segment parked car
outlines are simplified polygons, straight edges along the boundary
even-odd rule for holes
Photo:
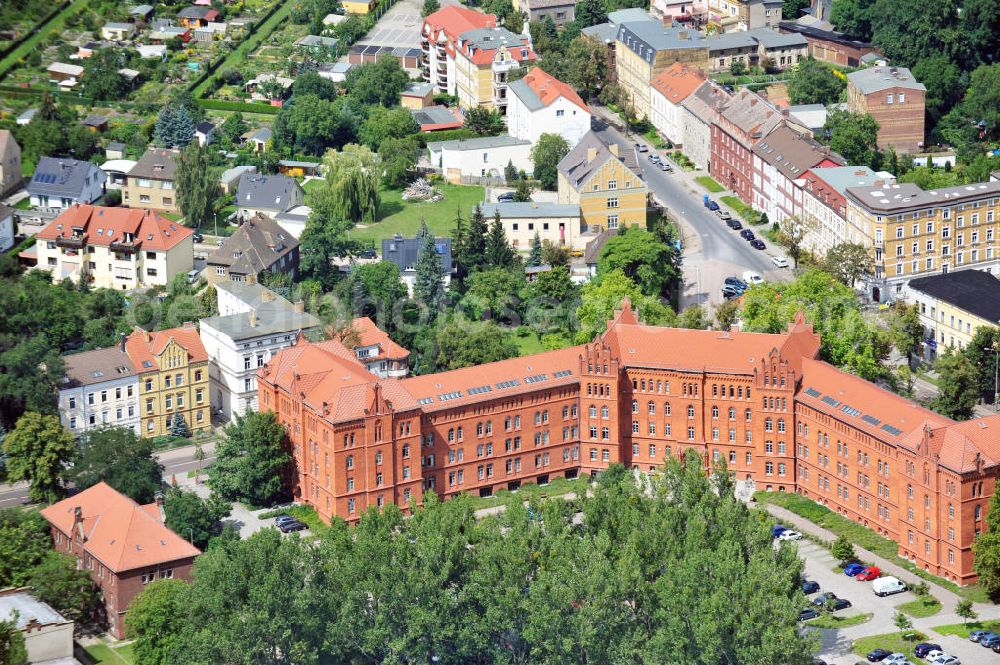
[[[197,232],[192,235],[193,242],[196,243],[201,243],[205,240],[202,234]]]
[[[826,592],[819,595],[812,599],[811,603],[815,606],[820,607],[824,606],[829,599],[837,599],[837,597],[834,593],[830,592]]]
[[[833,612],[852,607],[852,603],[846,599],[841,599],[839,598],[834,601],[832,609]]]
[[[763,241],[758,238],[751,241],[750,242],[751,247],[758,250],[766,250],[766,245]]]
[[[710,210],[714,211],[719,209],[718,203],[711,199],[706,199],[704,202],[705,207],[706,207]]]
[[[725,278],[724,284],[728,286],[732,286],[739,290],[744,291],[748,289],[749,285],[743,280],[737,277],[734,276]],[[780,527],[784,530],[786,528]]]
[[[907,591],[907,585],[894,576],[887,576],[881,577],[873,581],[872,588],[876,596],[882,597]]]
[[[730,218],[725,220],[728,227],[734,230],[742,230],[742,223],[738,220],[734,218]]]
[[[972,630],[969,636],[969,640],[973,642],[978,642],[985,635],[991,632],[987,630]]]
[[[882,662],[893,653],[885,649],[877,648],[867,654],[866,658],[868,662]]]
[[[1000,634],[995,633],[991,632],[991,633],[983,637],[979,641],[980,645],[988,648],[992,648],[996,646],[1000,646]]]
[[[721,293],[724,299],[729,300],[742,296],[744,292],[733,286],[727,285],[722,288]]]
[[[369,249],[364,249],[360,251],[358,255],[360,258],[373,259],[377,258],[377,251],[373,248],[367,248]]]
[[[763,279],[760,274],[752,271],[745,271],[742,276],[744,281],[751,285],[762,284],[764,280]]]
[[[648,151],[648,147],[644,144],[637,142],[635,145],[636,149],[641,153],[649,152]]]
[[[771,261],[776,267],[781,268],[788,268],[789,264],[787,259],[783,257],[779,257],[775,256],[777,257],[772,257]]]
[[[751,241],[755,239],[755,235],[751,229],[745,229],[740,232],[740,236],[747,241]]]
[[[863,571],[867,567],[862,564],[858,563],[851,563],[844,567],[843,572],[846,576],[853,577],[857,575]]]
[[[673,169],[668,163],[664,162],[660,162],[659,167],[661,171],[668,172],[672,172]]]
[[[290,520],[292,521],[287,521],[277,524],[278,529],[284,533],[289,533],[289,532],[305,530],[308,527],[303,523],[297,520]]]
[[[807,580],[803,579],[801,583],[802,592],[807,595],[818,592],[820,589],[820,585],[816,582],[811,580]]]
[[[819,611],[814,608],[805,608],[800,611],[799,621],[805,621],[811,619],[817,618],[819,615]]]
[[[929,661],[933,665],[961,665],[961,661],[955,656],[944,654],[942,654]],[[997,651],[996,646],[993,651]]]
[[[946,655],[943,651],[939,650],[930,650],[925,657],[927,661],[932,661],[939,656]]]
[[[881,572],[879,568],[875,566],[869,566],[855,576],[855,579],[859,581],[871,581],[876,579],[880,576]]]
[[[714,212],[718,216],[723,220],[727,220],[731,218],[731,214],[727,211],[720,208]]]
[[[498,195],[497,200],[499,202],[512,202],[515,200],[515,196],[513,192],[505,192]]]
[[[788,530],[779,535],[778,539],[784,541],[796,541],[802,539],[802,534],[796,531]]]
[[[651,153],[648,158],[650,162],[655,163],[660,163],[661,159],[659,155],[655,153]]]
[[[920,658],[926,658],[931,651],[941,651],[941,646],[933,643],[921,642],[914,647],[914,654]]]
[[[893,653],[882,661],[881,662],[885,665],[908,665],[910,662],[904,654],[897,652]]]
[[[784,531],[788,530],[788,528],[782,525],[778,524],[772,527],[772,538],[776,538],[781,535]]]

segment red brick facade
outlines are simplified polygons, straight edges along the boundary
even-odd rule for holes
[[[744,88],[740,90],[720,108],[711,125],[710,145],[711,149],[710,174],[721,184],[735,193],[740,200],[748,204],[753,203],[753,146],[764,137],[781,122],[782,114],[758,95]]]
[[[360,374],[350,356],[336,350],[337,342],[301,343],[280,352],[259,374],[261,409],[273,409],[287,430],[297,466],[292,488],[297,499],[313,506],[326,521],[336,515],[353,522],[371,505],[419,503],[423,489],[448,497],[464,492],[485,496],[529,482],[545,483],[555,477],[597,473],[616,461],[647,472],[668,457],[696,449],[707,465],[724,460],[737,481],[753,481],[757,489],[800,492],[897,541],[900,553],[935,574],[966,584],[973,580],[971,542],[981,526],[1000,459],[1000,417],[958,424],[817,360],[819,338],[801,321],[781,335],[682,330],[639,325],[627,306],[591,344],[401,381]]]

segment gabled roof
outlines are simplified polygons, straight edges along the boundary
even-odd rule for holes
[[[292,206],[293,197],[302,193],[301,187],[294,178],[282,174],[268,175],[246,173],[241,176],[237,191],[236,206],[241,207],[281,212]]]
[[[513,33],[505,28],[477,28],[461,33],[456,44],[456,49],[461,52],[476,65],[483,65],[492,63],[498,50],[505,48],[512,59],[519,62],[525,62],[538,59],[531,46],[530,39],[523,35]]]
[[[411,114],[414,120],[420,127],[421,131],[430,131],[460,127],[464,124],[464,120],[456,113],[444,106],[440,105],[435,105],[423,108],[411,110]]]
[[[395,342],[368,317],[359,317],[352,320],[351,327],[358,335],[358,343],[355,348],[362,347],[377,346],[380,351],[374,359],[396,359],[405,360],[409,355],[409,351]],[[371,356],[364,358],[363,363],[373,359]]]
[[[651,84],[652,88],[661,94],[672,104],[677,105],[693,93],[705,82],[706,78],[702,73],[678,62],[673,64],[654,78]]]
[[[156,514],[156,504],[141,506],[102,481],[76,495],[49,506],[41,511],[42,516],[60,531],[72,537],[77,537],[75,511],[79,510],[82,520],[80,525],[84,539],[85,550],[114,572],[118,573],[192,558],[200,554],[199,550],[173,532],[152,515]]]
[[[457,39],[459,35],[467,31],[479,28],[489,28],[497,26],[496,16],[492,14],[486,14],[471,8],[459,5],[451,5],[438,10],[424,18],[423,34],[430,36],[432,41],[442,37],[452,42]]]
[[[838,154],[830,152],[829,148],[781,124],[753,146],[752,152],[788,179],[793,181],[802,178],[807,170],[825,163],[842,165],[844,161]]]
[[[219,12],[210,6],[190,6],[181,10],[177,15],[180,18],[197,19],[211,21],[218,17]]]
[[[97,166],[90,162],[66,158],[41,157],[27,189],[30,194],[79,199],[88,183],[98,179],[103,181],[104,175]]]
[[[142,155],[133,168],[127,175],[131,178],[136,177],[170,181],[174,180],[176,172],[176,162],[180,155],[180,150],[149,147]]]
[[[642,176],[634,146],[615,142],[607,145],[595,131],[589,131],[580,141],[559,163],[558,170],[566,176],[572,186],[577,187],[586,182],[593,173],[610,160],[614,159],[620,162],[638,178],[642,181]],[[594,157],[589,156],[593,149]],[[612,152],[613,149],[617,151],[617,155]]]
[[[245,222],[210,255],[207,261],[209,266],[227,266],[230,274],[247,275],[255,275],[270,269],[299,246],[299,242],[278,225],[274,220],[264,214],[258,214]]]
[[[698,87],[679,104],[697,118],[706,124],[711,124],[718,114],[716,107],[722,105],[731,98],[731,94],[713,81],[707,80]]]
[[[508,84],[509,91],[520,99],[523,104],[532,112],[548,106],[559,99],[564,98],[573,103],[587,113],[591,112],[575,89],[536,66],[531,69],[523,78]]]
[[[87,244],[108,246],[114,243],[127,243],[126,234],[131,234],[136,250],[153,251],[168,251],[193,234],[193,230],[178,224],[149,210],[76,204],[65,210],[35,236],[42,240],[54,240],[59,237],[70,238],[76,233],[82,236]]]
[[[782,121],[782,116],[781,112],[761,96],[742,87],[738,92],[721,106],[720,115],[750,137],[751,143],[764,137]]]
[[[101,348],[62,357],[65,365],[65,380],[59,387],[63,389],[96,384],[124,378],[136,376],[136,369],[128,355],[118,345],[110,347]]]
[[[129,335],[126,341],[126,351],[140,374],[159,370],[158,358],[172,341],[187,351],[189,363],[206,361],[208,357],[194,324],[186,324],[180,327],[152,332],[148,332],[140,328],[136,328],[133,333]]]
[[[235,341],[277,334],[297,333],[311,330],[320,326],[322,321],[257,282],[220,282],[214,286],[219,291],[224,291],[234,295],[255,312],[252,318],[247,310],[223,314],[200,319],[202,329],[209,328],[221,332]]]
[[[1000,281],[990,273],[972,269],[966,269],[910,280],[908,287],[965,311],[994,325],[1000,325]]]

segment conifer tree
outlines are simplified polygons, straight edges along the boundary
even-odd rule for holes
[[[484,266],[488,225],[482,212],[481,207],[477,204],[471,219],[467,238],[464,247],[464,254],[463,261],[468,275]]]
[[[468,231],[460,209],[456,209],[455,227],[452,232],[452,253],[456,279],[463,280],[468,273],[466,263],[465,265],[466,253],[465,246],[468,240]]]
[[[195,128],[193,119],[185,106],[179,105],[167,104],[162,109],[157,117],[154,129],[154,141],[156,145],[167,148],[186,147],[193,137]]]
[[[529,256],[527,261],[527,265],[533,267],[542,265],[543,262],[542,257],[542,244],[539,233],[536,231],[533,239],[531,245]]]
[[[516,254],[509,244],[500,218],[499,211],[497,211],[489,228],[486,239],[485,262],[487,266],[505,268],[515,266],[517,259]]]
[[[436,247],[435,239],[427,227],[426,222],[422,221],[420,234],[423,239],[421,249],[416,266],[416,278],[414,286],[414,296],[416,300],[433,310],[437,310],[443,303],[444,291],[441,260]]]

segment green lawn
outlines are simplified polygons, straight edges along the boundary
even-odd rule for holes
[[[97,644],[85,647],[85,650],[92,661],[97,665],[133,665],[134,662],[133,649],[131,644],[114,649],[105,644]]]
[[[532,483],[523,484],[516,492],[516,496],[525,501],[561,496],[573,491],[579,497],[586,492],[590,482],[589,477],[584,477],[568,480],[562,477],[552,478],[549,484],[542,486]],[[491,497],[481,497],[468,495],[475,509],[487,508],[505,504],[506,499],[513,494],[506,490],[500,490]]]
[[[513,339],[518,348],[518,352],[520,356],[530,355],[543,352],[545,350],[540,339],[536,333],[532,332],[524,336],[513,335]]]
[[[805,625],[818,628],[831,629],[845,628],[861,624],[868,621],[872,618],[873,614],[869,613],[859,613],[852,615],[840,616],[829,614],[825,614],[813,620],[807,621]]]
[[[913,648],[927,637],[918,631],[907,631],[906,635],[912,636],[910,640],[904,639],[902,632],[867,637],[856,640],[852,645],[852,651],[859,656],[864,656],[871,651],[877,648],[887,649],[893,652],[900,652],[906,655],[912,662],[922,662],[914,655]]]
[[[31,202],[30,196],[22,199],[13,207],[18,210],[27,210],[31,208]]]
[[[910,562],[898,556],[898,545],[893,541],[881,536],[877,533],[839,515],[827,508],[809,499],[795,493],[773,492],[756,492],[755,499],[760,502],[769,503],[782,507],[838,535],[847,537],[851,542],[904,568],[916,575],[950,590],[974,602],[987,603],[991,602],[984,588],[980,585],[971,585],[962,587],[920,569]]]
[[[709,176],[700,176],[695,178],[695,181],[701,185],[710,192],[715,193],[725,191],[725,188],[712,178]]]
[[[297,505],[286,508],[268,511],[257,515],[261,519],[267,519],[283,515],[288,515],[304,523],[314,535],[321,536],[331,528],[320,519],[314,509],[310,507],[302,505]]]
[[[456,212],[460,212],[463,218],[468,220],[476,203],[482,202],[484,197],[484,188],[479,186],[439,184],[434,186],[444,195],[443,200],[436,202],[406,202],[401,199],[401,190],[383,190],[379,217],[379,221],[364,228],[356,228],[350,232],[350,237],[356,240],[376,242],[384,238],[391,238],[397,233],[407,237],[413,237],[420,228],[421,219],[425,220],[431,232],[439,236],[449,236],[454,226]]]
[[[928,595],[924,597],[902,604],[897,607],[900,611],[912,617],[919,618],[923,618],[932,616],[938,613],[942,608],[941,602],[933,596]]]
[[[975,621],[967,623],[957,624],[951,624],[933,627],[932,630],[944,636],[951,635],[955,635],[964,639],[968,638],[972,630],[985,630],[1000,631],[1000,620],[993,620],[991,621]]]

